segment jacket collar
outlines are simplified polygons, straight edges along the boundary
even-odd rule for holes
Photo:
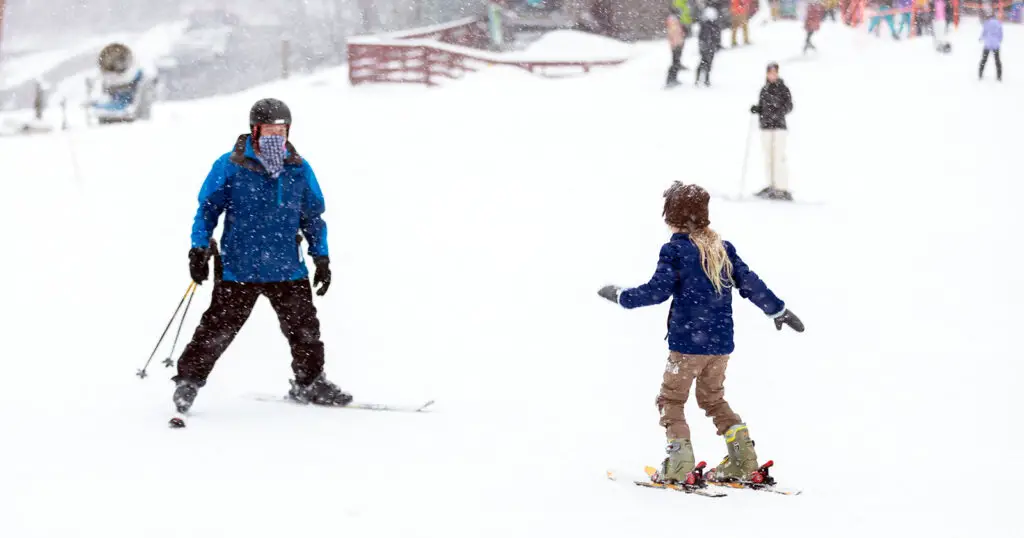
[[[688,241],[689,239],[689,234],[687,233],[674,233],[671,237],[671,241],[682,241],[684,240]]]
[[[233,150],[229,160],[233,163],[248,169],[266,175],[266,171],[256,157],[255,151],[252,146],[250,134],[242,134],[237,139]],[[286,143],[286,157],[284,161],[286,166],[301,166],[304,161],[290,141]]]

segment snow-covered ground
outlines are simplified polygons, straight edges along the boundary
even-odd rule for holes
[[[159,537],[343,535],[364,537],[597,536],[755,534],[761,536],[1013,536],[1020,409],[1019,282],[1022,182],[1016,129],[1024,120],[1017,58],[1024,57],[1024,30],[1007,26],[1005,83],[976,81],[978,25],[970,21],[955,35],[953,55],[938,56],[926,40],[896,43],[826,24],[814,60],[795,60],[804,35],[795,22],[752,28],[756,46],[721,53],[710,89],[661,90],[669,53],[664,43],[638,44],[628,65],[556,82],[497,66],[437,90],[403,87],[346,87],[341,69],[201,102],[163,105],[150,123],[0,140],[4,182],[0,229],[5,230],[3,376],[0,406],[0,537]],[[398,403],[437,399],[434,413],[415,415],[304,408],[253,401],[250,393],[283,393],[290,375],[288,350],[269,305],[261,303],[200,394],[187,430],[169,431],[171,372],[157,364],[144,382],[134,377],[188,282],[186,255],[196,193],[212,162],[243,130],[251,101],[270,94],[289,101],[296,119],[291,138],[316,169],[327,200],[335,284],[319,303],[330,376],[362,400]],[[713,201],[711,221],[809,327],[805,334],[779,333],[755,308],[736,298],[737,344],[726,397],[749,424],[762,459],[774,459],[780,483],[806,491],[798,498],[737,491],[722,500],[617,485],[604,479],[608,467],[630,472],[661,461],[664,440],[654,405],[665,357],[665,306],[626,313],[595,295],[603,283],[640,284],[649,277],[667,232],[660,218],[661,192],[676,178],[725,194],[738,190],[749,112],[770,59],[778,59],[795,100],[790,143],[791,186],[804,205]],[[693,401],[688,406],[697,456],[714,464],[725,450]],[[760,148],[754,145],[746,191],[761,187]],[[204,285],[187,321],[186,339],[209,298]],[[690,41],[686,63],[695,68],[696,47]]]

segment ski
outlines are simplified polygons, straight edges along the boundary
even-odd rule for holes
[[[722,481],[711,479],[706,479],[706,483],[713,486],[737,489],[746,489],[793,496],[801,494],[802,490],[795,490],[778,487],[774,478],[770,474],[769,470],[774,464],[773,460],[769,460],[752,473],[750,480],[728,480]],[[726,464],[729,458],[727,458],[720,465]]]
[[[745,481],[728,481],[724,482],[712,480],[708,480],[707,483],[710,486],[723,487],[735,489],[745,489],[755,491],[760,491],[790,496],[800,495],[803,490],[796,490],[781,488],[775,485],[771,485],[767,486],[763,484],[759,484]]]
[[[334,406],[339,409],[348,409],[372,411],[400,412],[411,413],[422,413],[429,412],[435,403],[433,399],[418,405],[404,405],[386,404],[354,401],[344,406]],[[277,396],[266,394],[255,394],[250,396],[257,401],[283,403],[300,406],[313,405],[298,402],[283,396]],[[318,407],[331,407],[329,406],[315,406]]]
[[[693,485],[670,483],[663,483],[654,481],[654,476],[657,471],[654,467],[648,466],[644,468],[647,475],[647,480],[632,480],[633,484],[641,487],[670,490],[690,494],[711,498],[719,498],[728,496],[725,493],[710,491],[704,487]],[[612,481],[618,481],[619,477],[617,472],[609,469],[606,473],[607,478]]]
[[[715,198],[730,202],[740,203],[747,202],[762,202],[767,204],[776,203],[774,204],[785,205],[790,204],[795,205],[818,206],[824,205],[824,202],[807,200],[786,200],[765,198],[754,195],[718,194],[713,193],[712,196]]]

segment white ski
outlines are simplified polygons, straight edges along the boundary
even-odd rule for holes
[[[405,412],[410,413],[418,413],[429,412],[435,401],[431,400],[418,405],[397,405],[354,401],[345,406],[334,406],[339,409],[350,409],[372,411]],[[292,400],[287,397],[267,394],[253,394],[249,396],[258,401],[268,402],[285,403],[300,406],[313,405],[311,404],[305,404]],[[331,407],[329,406],[316,406],[319,407]]]

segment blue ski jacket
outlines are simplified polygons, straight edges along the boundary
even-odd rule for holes
[[[702,269],[698,249],[689,239],[688,234],[676,233],[661,249],[656,271],[649,282],[638,287],[624,290],[619,295],[619,304],[628,309],[658,304],[673,298],[669,313],[667,338],[670,350],[683,354],[702,355],[729,355],[734,349],[731,288],[724,289],[722,294],[718,294]],[[731,243],[723,242],[733,267],[732,278],[740,296],[751,301],[769,316],[776,317],[785,311],[785,305],[741,259]]]
[[[328,256],[327,227],[322,217],[325,210],[324,198],[311,166],[300,156],[292,145],[288,142],[284,171],[274,180],[257,160],[249,135],[243,135],[238,138],[233,151],[225,154],[215,162],[200,191],[191,237],[191,247],[208,247],[221,213],[225,214],[223,232],[220,244],[223,267],[223,279],[227,281],[260,283],[298,280],[308,277],[308,272],[296,238],[299,231],[305,236],[311,256]]]

